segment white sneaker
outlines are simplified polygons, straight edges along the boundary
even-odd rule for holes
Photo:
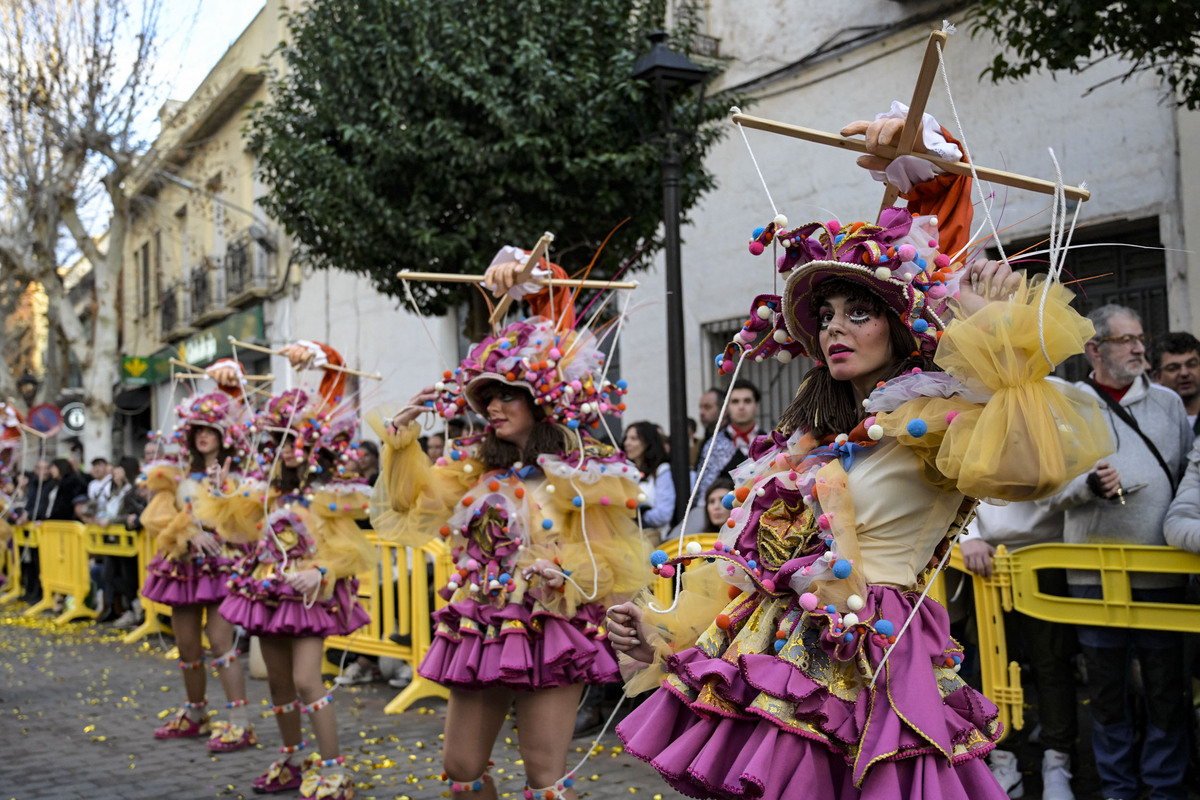
[[[1074,795],[1071,788],[1070,781],[1072,774],[1070,770],[1070,758],[1069,754],[1051,749],[1047,749],[1044,754],[1042,769],[1043,791],[1042,800],[1074,800]]]
[[[396,675],[388,681],[390,687],[401,689],[405,688],[412,682],[413,676],[413,671],[411,667],[407,662],[401,661],[396,670]]]
[[[113,627],[120,629],[126,629],[135,627],[138,623],[138,614],[132,609],[125,612],[113,622]]]
[[[1010,798],[1020,798],[1024,796],[1023,777],[1018,767],[1016,754],[1006,751],[995,749],[988,756],[989,767],[993,775]]]
[[[377,681],[380,677],[377,667],[365,667],[361,665],[356,661],[348,666],[343,673],[335,678],[335,683],[344,686],[368,684]]]

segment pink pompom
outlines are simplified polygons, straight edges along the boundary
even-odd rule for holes
[[[826,226],[831,233],[836,236],[840,232],[841,228],[840,222],[836,220],[830,220]]]
[[[755,241],[749,242],[749,251],[752,255],[757,256],[762,254],[764,250],[764,246],[761,242]]]
[[[669,564],[665,564],[660,567],[660,575],[666,578],[670,578],[674,577],[675,573],[675,567]]]
[[[776,266],[777,270],[782,270],[785,266],[787,259],[787,255],[785,254],[780,256],[777,260]]]
[[[939,269],[943,269],[949,266],[951,262],[949,256],[945,254],[938,254],[934,260],[935,266]]]
[[[945,415],[946,424],[950,425],[958,415],[960,413],[957,411],[950,411]]]
[[[762,580],[762,586],[765,591],[772,594],[775,590],[775,582],[771,579],[767,578]]]
[[[831,524],[830,515],[822,513],[818,518],[817,523],[820,530],[829,530]]]
[[[945,286],[941,284],[935,284],[929,288],[927,293],[929,297],[939,299],[943,297],[947,294],[947,290]]]
[[[816,609],[819,601],[816,595],[810,592],[805,592],[800,597],[800,606],[806,611],[810,612]]]
[[[863,425],[868,428],[876,423],[876,418],[873,414],[864,420]]]
[[[902,262],[909,262],[915,260],[917,253],[916,248],[911,244],[905,244],[900,246],[897,251],[897,255]]]

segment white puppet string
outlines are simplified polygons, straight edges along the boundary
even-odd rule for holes
[[[1043,356],[1050,369],[1054,368],[1055,364],[1047,352],[1044,331],[1044,312],[1051,284],[1060,282],[1066,253],[1075,229],[1081,204],[1077,204],[1068,228],[1066,218],[1067,208],[1061,169],[1053,150],[1049,149],[1050,157],[1054,165],[1056,175],[1054,199],[1049,239],[1049,263],[1047,279],[1039,300],[1038,318],[1039,341]]]
[[[445,370],[451,370],[452,368],[440,349],[436,340],[429,328],[427,324],[424,316],[412,293],[409,280],[404,279],[402,282],[406,297],[411,307],[413,312],[417,317],[429,340],[442,363]]]
[[[693,484],[680,526],[680,536],[678,537],[677,558],[681,558],[684,554],[684,539],[687,529],[687,522],[699,491],[701,480],[707,469],[715,448],[711,442],[697,476],[697,480]],[[744,349],[736,364],[717,419],[721,420],[725,418],[726,411],[739,374],[746,357],[746,352]],[[676,609],[681,591],[682,570],[676,568],[675,575],[675,592],[671,604],[665,609],[656,607],[653,601],[648,604],[649,608],[657,613],[668,613]]]
[[[774,202],[756,157],[751,147],[743,126],[739,123],[736,123],[759,178],[769,201],[776,216],[780,213]],[[730,108],[732,114],[742,114],[740,107],[734,106]]]
[[[570,583],[576,587],[587,601],[591,602],[597,597],[599,584],[598,565],[587,534],[586,525],[586,505],[581,492],[576,484],[572,476],[569,481],[577,496],[580,500],[579,510],[582,538],[593,569],[593,587],[590,593],[586,591],[565,570],[548,569],[544,572],[561,575],[565,581]],[[575,434],[579,449],[580,466],[584,463],[585,451],[582,436],[576,427]],[[583,471],[578,467],[569,467],[570,471],[578,475]]]
[[[979,502],[976,498],[964,518],[962,522],[952,537],[950,543],[933,573],[928,576],[925,588],[910,612],[900,630],[896,634],[895,641],[885,651],[874,671],[868,688],[873,689],[878,678],[891,653],[909,627],[938,577],[947,565],[953,551],[967,526],[973,518]]]

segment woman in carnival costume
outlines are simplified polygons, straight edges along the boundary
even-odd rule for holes
[[[327,369],[320,391],[314,395],[296,388],[273,397],[255,419],[250,432],[263,437],[258,460],[264,480],[248,481],[220,501],[214,514],[221,529],[236,540],[254,542],[249,553],[234,566],[228,594],[220,613],[260,639],[273,708],[281,732],[283,756],[252,784],[258,794],[300,789],[302,798],[348,800],[354,796],[353,784],[344,770],[338,742],[335,712],[321,676],[325,637],[348,636],[370,621],[357,599],[358,574],[373,569],[377,553],[354,521],[368,514],[370,486],[346,467],[355,457],[357,419],[352,408],[340,408],[344,374]],[[295,367],[342,365],[341,357],[327,345],[302,341],[284,351]],[[300,715],[308,713],[319,751],[304,758]]]
[[[499,252],[485,278],[488,284],[530,301],[534,315],[474,345],[459,369],[445,372],[444,380],[419,392],[381,433],[385,445],[371,522],[380,535],[405,546],[418,547],[439,535],[447,540],[457,570],[440,593],[450,603],[435,613],[436,633],[418,674],[450,688],[443,757],[445,776],[457,800],[498,797],[489,773],[491,748],[514,701],[526,778],[525,798],[574,798],[566,760],[583,685],[618,681],[617,660],[601,629],[605,604],[635,595],[651,577],[635,514],[638,503],[638,470],[617,451],[582,434],[601,425],[601,414],[620,414],[624,384],[604,381],[601,353],[591,332],[577,330],[569,290],[528,294],[538,286],[512,285],[528,254],[508,246]],[[486,433],[450,442],[447,455],[432,463],[419,447],[417,417],[428,410],[450,419],[467,407],[489,420]],[[548,265],[556,276],[564,275],[560,267]]]
[[[254,746],[258,739],[247,717],[245,679],[236,647],[234,627],[216,611],[226,595],[226,586],[234,561],[248,549],[224,539],[199,505],[210,495],[218,468],[242,470],[245,448],[240,421],[246,413],[238,386],[239,364],[223,359],[207,371],[218,380],[220,391],[194,395],[177,408],[179,422],[172,435],[180,445],[180,460],[155,461],[145,465],[144,482],[153,494],[140,519],[145,528],[156,540],[156,554],[148,567],[142,594],[146,599],[172,607],[172,627],[179,653],[187,700],[176,716],[153,733],[159,739],[198,737],[211,733],[206,746],[213,752],[227,752]],[[217,671],[226,697],[227,719],[209,723],[202,635],[206,633],[215,656],[210,665]]]
[[[1044,380],[1055,364],[1082,350],[1092,326],[1068,306],[1071,296],[1061,285],[1026,278],[995,262],[951,263],[964,247],[970,220],[969,189],[944,175],[912,188],[909,209],[885,209],[878,224],[811,223],[788,231],[783,218],[755,233],[751,253],[778,242],[785,293],[756,297],[747,325],[724,355],[723,370],[732,371],[736,357],[809,355],[816,360],[775,431],[755,442],[748,460],[735,471],[736,491],[726,498],[733,512],[715,547],[700,556],[675,610],[625,604],[610,610],[610,637],[619,650],[651,666],[631,679],[627,692],[660,687],[617,728],[628,751],[653,764],[673,787],[690,796],[732,798],[1006,798],[983,759],[1001,735],[995,706],[957,676],[963,650],[951,637],[946,611],[931,599],[920,602],[922,586],[978,497],[1028,501],[1051,493],[1112,449],[1095,402]],[[886,120],[857,126],[874,145]],[[679,560],[659,551],[653,561],[672,566]]]

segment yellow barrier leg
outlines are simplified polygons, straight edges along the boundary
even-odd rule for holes
[[[414,673],[414,677],[412,682],[385,706],[385,714],[398,714],[404,712],[414,703],[420,700],[431,698],[449,699],[449,690],[445,687]]]

